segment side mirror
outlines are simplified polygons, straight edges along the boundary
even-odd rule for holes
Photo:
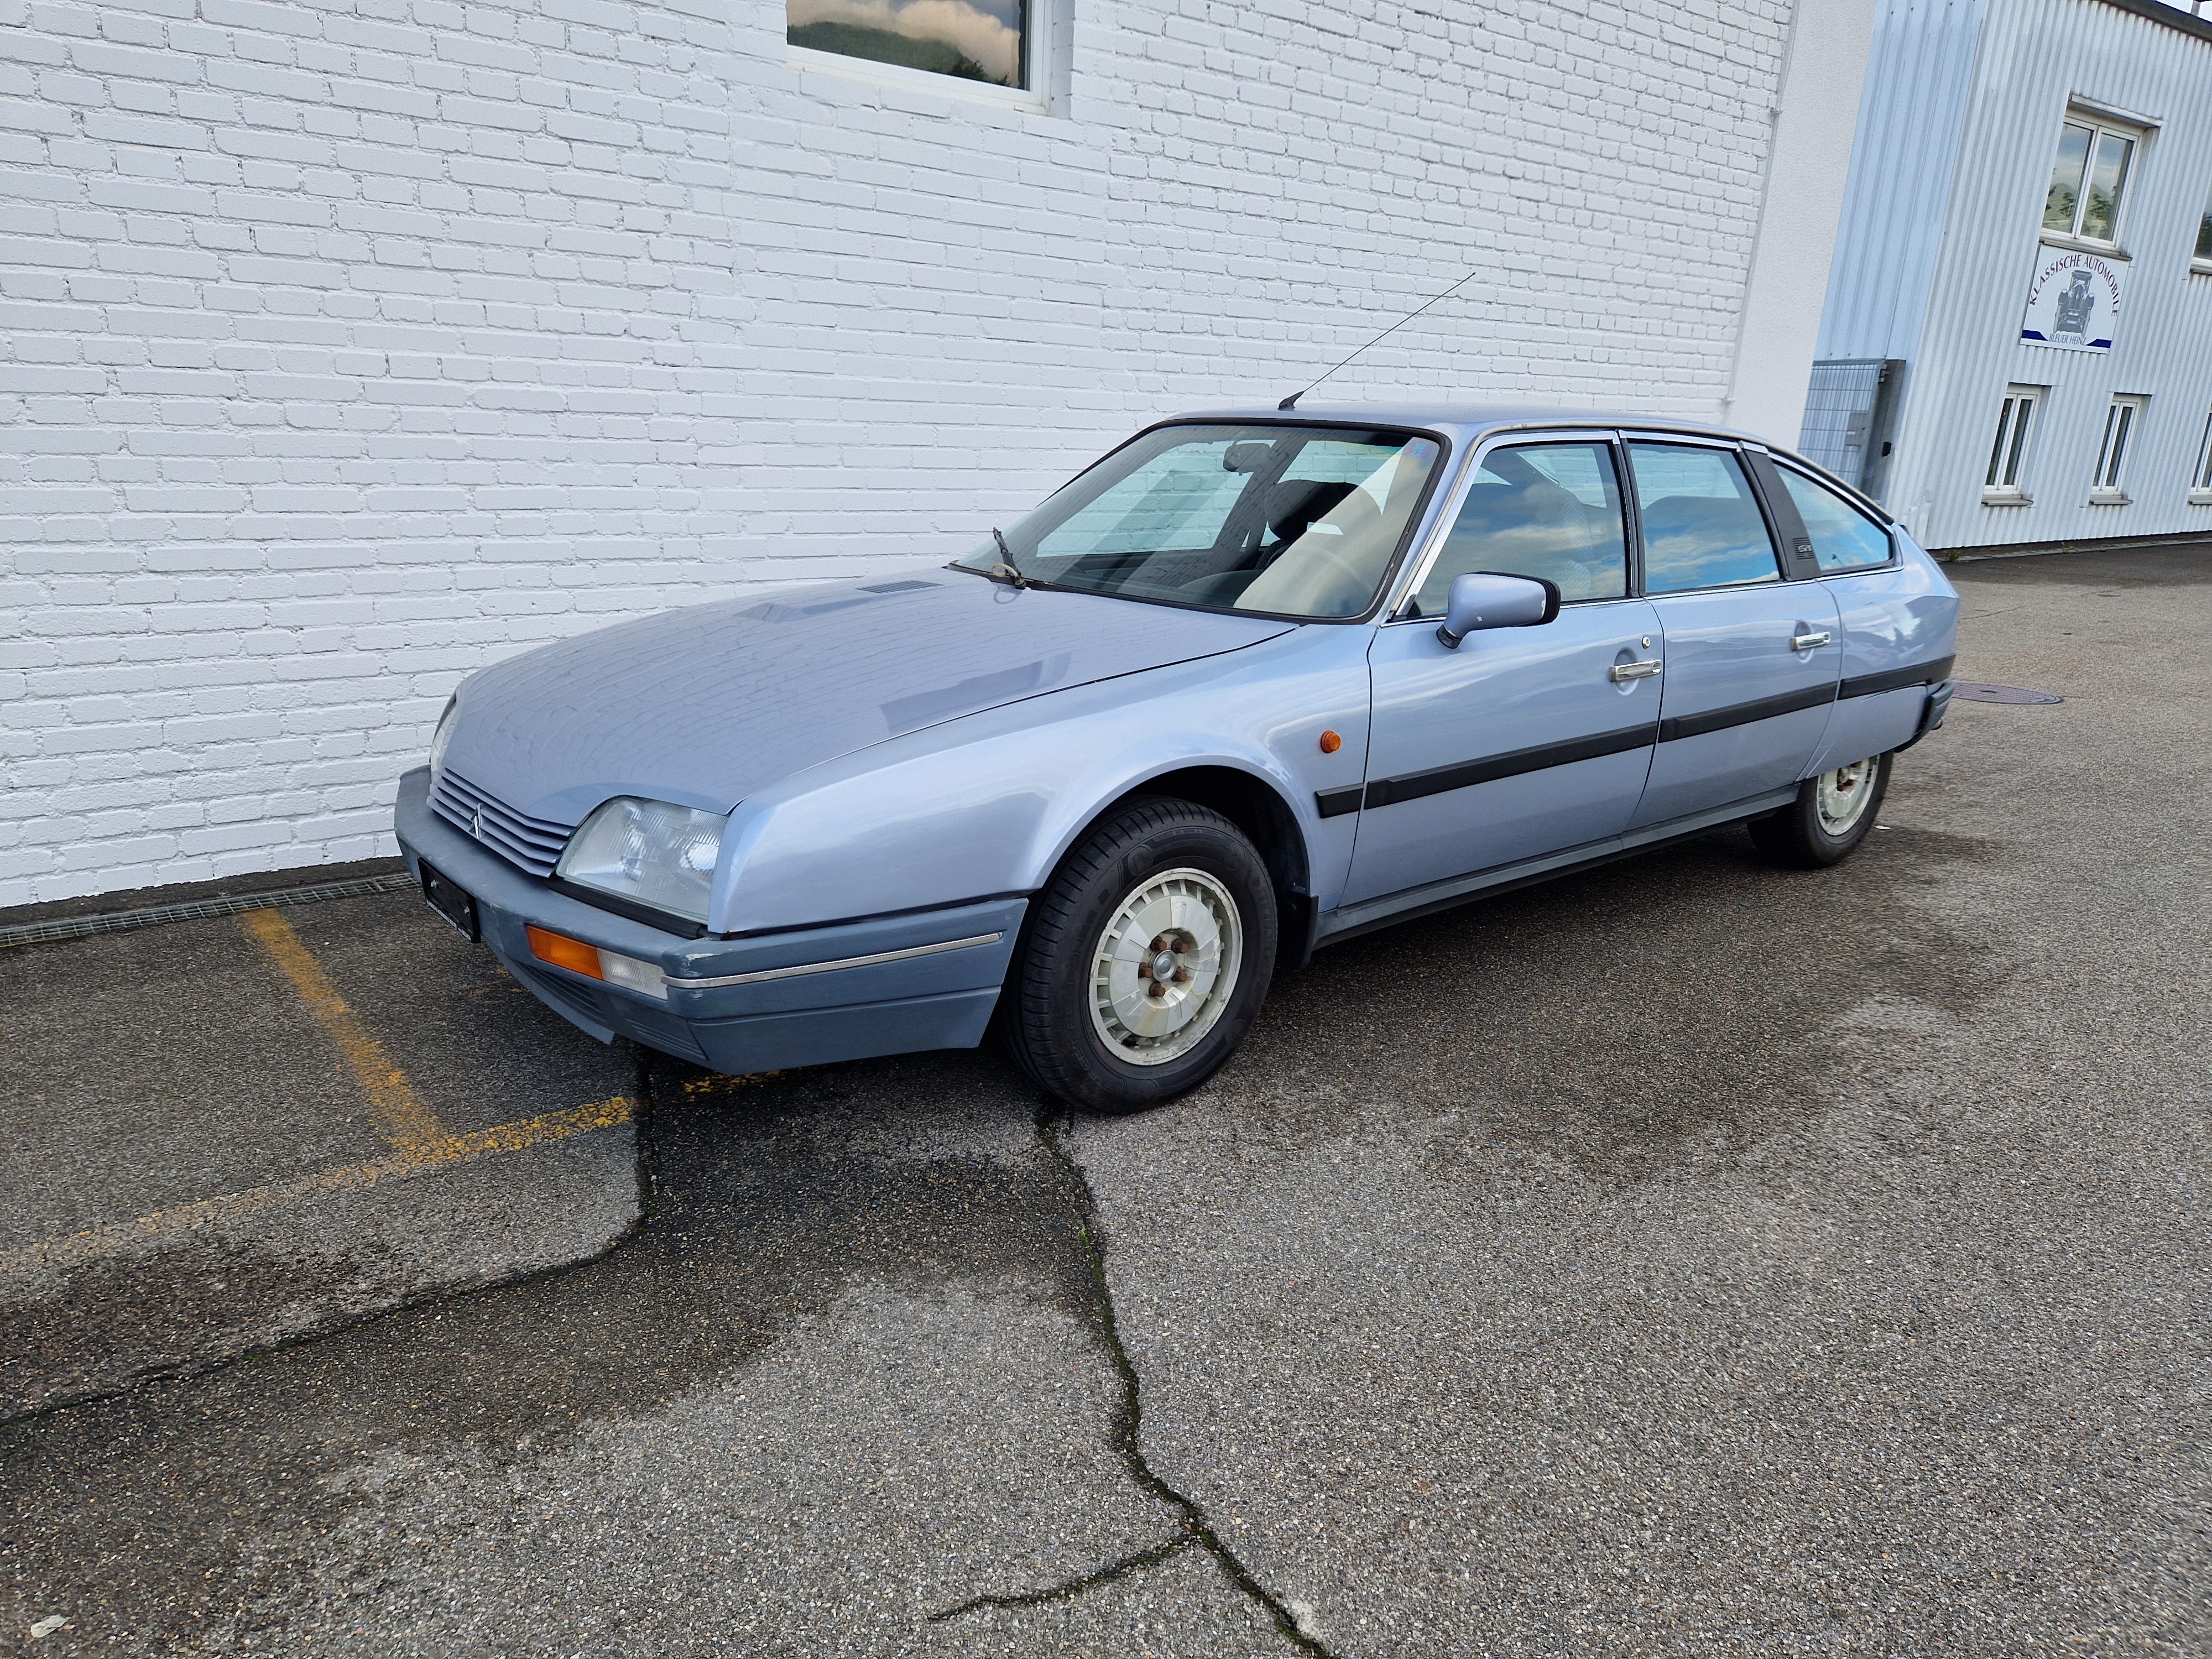
[[[1560,605],[1559,589],[1545,579],[1487,573],[1470,573],[1455,577],[1449,590],[1445,622],[1437,629],[1437,638],[1449,647],[1457,648],[1467,634],[1478,630],[1540,625],[1555,619]]]

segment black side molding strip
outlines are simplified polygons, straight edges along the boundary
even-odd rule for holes
[[[1513,751],[1426,771],[1371,781],[1365,787],[1364,805],[1369,810],[1539,770],[1648,747],[1654,742],[1654,725],[1643,723],[1631,728]]]
[[[1361,786],[1351,786],[1330,790],[1316,792],[1315,797],[1318,816],[1324,819],[1354,812],[1359,810],[1364,793]]]
[[[1346,787],[1316,793],[1318,816],[1326,818],[1414,799],[1527,773],[1680,739],[1826,705],[1842,697],[1855,697],[1947,679],[1954,659],[1946,658],[1918,665],[1697,714],[1666,719],[1654,727],[1645,725],[1588,738],[1542,745],[1438,769],[1370,781],[1364,788]]]
[[[1826,705],[1836,700],[1837,686],[1828,684],[1800,691],[1662,720],[1658,740],[1669,742]]]
[[[1936,683],[1949,678],[1955,657],[1947,657],[1909,667],[1844,679],[1841,684],[1839,695],[1844,698],[1867,696],[1919,684]]]

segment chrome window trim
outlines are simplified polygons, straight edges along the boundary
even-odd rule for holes
[[[688,978],[669,975],[665,983],[672,989],[716,988],[778,980],[914,958],[997,943],[1005,937],[1002,931],[949,941],[869,954],[858,957],[718,976]]]
[[[1407,561],[1380,617],[1382,626],[1419,621],[1435,622],[1435,617],[1414,617],[1401,614],[1424,582],[1449,537],[1483,460],[1494,450],[1538,442],[1601,442],[1615,447],[1617,470],[1626,483],[1625,455],[1620,451],[1618,429],[1602,427],[1534,424],[1492,429],[1464,458],[1459,475],[1439,497],[1443,504],[1418,556]],[[1624,534],[1627,540],[1633,576],[1634,541],[1624,520]],[[1577,604],[1609,603],[1614,600],[1574,601]]]

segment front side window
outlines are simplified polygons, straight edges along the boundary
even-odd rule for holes
[[[1984,492],[1984,501],[2024,499],[2023,475],[2030,437],[2044,388],[2014,385],[2008,387],[2002,404],[1985,477]]]
[[[1824,572],[1846,571],[1886,564],[1893,556],[1888,533],[1873,519],[1832,489],[1787,467],[1776,468],[1804,525],[1819,567]]]
[[[1485,572],[1544,578],[1558,586],[1563,602],[1622,598],[1628,592],[1626,549],[1621,504],[1611,445],[1589,442],[1518,446],[1492,451],[1476,471],[1448,540],[1420,585],[1412,615],[1443,616],[1452,581],[1463,573]]]
[[[1644,540],[1646,592],[1658,593],[1781,580],[1774,545],[1740,459],[1729,451],[1676,445],[1632,442],[1630,447]]]
[[[2045,202],[2045,230],[2104,244],[2117,244],[2121,199],[2126,188],[2136,141],[2135,136],[2123,130],[2074,118],[2063,125]]]
[[[1072,482],[1003,534],[957,561],[955,567],[988,573],[1003,565],[1047,586],[1223,611],[1249,611],[1321,620],[1353,618],[1370,608],[1400,550],[1443,447],[1435,438],[1379,428],[1252,424],[1164,427],[1139,437]]]
[[[2113,398],[2103,431],[2091,492],[2092,501],[2124,501],[2124,470],[2135,431],[2148,399],[2136,396],[2122,395]]]
[[[787,0],[787,39],[793,46],[1017,89],[1028,86],[1028,40],[1031,28],[1030,0]]]

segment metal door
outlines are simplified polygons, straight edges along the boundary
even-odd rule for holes
[[[1835,698],[1843,657],[1841,625],[1833,599],[1820,581],[1784,581],[1771,535],[1741,458],[1732,446],[1639,439],[1629,442],[1643,544],[1645,592],[1662,633],[1665,668],[1658,740],[1644,796],[1631,821],[1635,827],[1661,824],[1796,785],[1815,753]]]
[[[1658,660],[1656,617],[1643,599],[1565,607],[1550,624],[1470,634],[1456,651],[1440,642],[1433,617],[1381,628],[1370,653],[1373,697],[1368,780],[1345,902],[1358,902],[1620,835],[1644,789],[1660,714],[1659,677],[1636,669]]]
[[[1641,794],[1659,717],[1657,625],[1650,606],[1632,596],[1617,448],[1609,434],[1553,432],[1490,445],[1476,460],[1452,510],[1452,530],[1412,579],[1397,620],[1379,628],[1370,652],[1373,702],[1366,787],[1345,902],[1358,903],[1620,835]],[[1550,623],[1470,633],[1455,650],[1437,638],[1437,619],[1453,577],[1475,569],[1540,577],[1558,586],[1564,604]]]

